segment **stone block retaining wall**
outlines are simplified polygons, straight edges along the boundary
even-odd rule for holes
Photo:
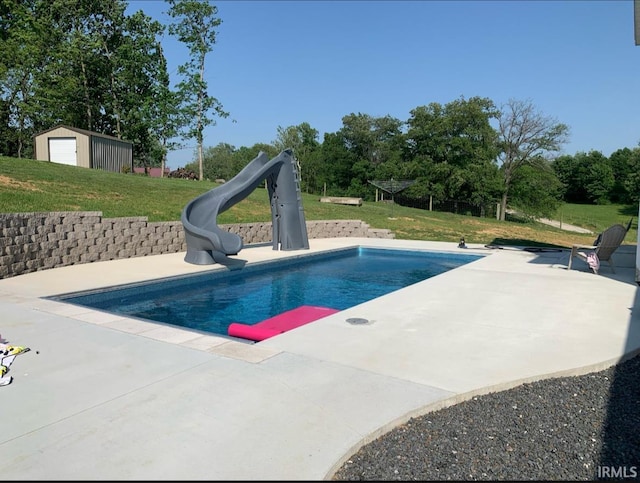
[[[182,221],[158,222],[148,222],[146,217],[102,218],[102,212],[37,212],[33,213],[0,213],[0,279],[36,271],[81,263],[181,252],[186,250]],[[319,238],[349,237],[394,238],[393,233],[388,230],[372,229],[365,223],[359,220],[331,220],[327,221],[307,221],[308,239]],[[272,222],[258,222],[256,223],[228,224],[219,226],[241,236],[245,245],[272,242]]]

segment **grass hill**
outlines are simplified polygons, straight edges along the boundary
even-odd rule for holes
[[[182,210],[188,201],[218,185],[212,182],[169,178],[153,178],[143,175],[114,173],[27,159],[0,157],[0,213],[64,211],[100,211],[106,217],[146,216],[149,221],[164,221],[179,220]],[[304,212],[306,220],[355,219],[362,220],[374,228],[384,228],[392,230],[397,238],[457,242],[463,235],[467,243],[569,247],[574,243],[591,243],[596,236],[565,231],[535,222],[513,221],[501,222],[491,218],[482,218],[409,208],[384,202],[365,202],[360,206],[355,206],[320,203],[320,196],[303,193]],[[637,240],[637,206],[608,205],[602,206],[580,205],[564,205],[558,213],[563,222],[585,227],[596,233],[615,223],[626,224],[633,215],[634,224],[624,243],[631,244]],[[218,224],[239,223],[272,220],[267,190],[261,187],[253,191],[250,196],[218,216]]]

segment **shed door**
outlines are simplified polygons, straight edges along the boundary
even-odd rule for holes
[[[76,138],[48,138],[49,146],[49,161],[58,163],[76,166],[77,164],[76,149]]]

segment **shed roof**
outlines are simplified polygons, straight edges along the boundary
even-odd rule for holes
[[[35,136],[39,136],[59,128],[65,128],[72,131],[88,136],[93,136],[119,141],[124,143],[133,144],[133,142],[112,136],[92,131],[82,129],[66,125],[61,124],[35,134]]]

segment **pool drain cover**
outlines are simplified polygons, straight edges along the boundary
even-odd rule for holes
[[[346,319],[347,322],[354,325],[360,325],[369,323],[369,320],[364,318],[359,318],[355,317],[357,318],[350,318]]]

